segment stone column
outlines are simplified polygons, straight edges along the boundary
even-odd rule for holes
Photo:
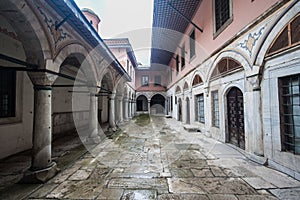
[[[86,139],[86,142],[89,144],[99,143],[101,140],[98,133],[98,99],[96,96],[96,95],[99,91],[99,89],[95,86],[92,86],[88,87],[90,94],[90,101],[89,120],[89,134]]]
[[[115,98],[116,94],[114,93],[113,93],[109,95],[109,100],[110,102],[109,107],[110,105],[109,110],[109,129],[112,131],[116,131],[115,115]]]
[[[125,104],[124,107],[125,105],[124,110],[124,120],[127,121],[128,121],[128,98],[125,97],[124,100]]]
[[[262,123],[261,96],[260,77],[259,75],[255,75],[247,78],[250,87],[247,93],[246,100],[246,102],[249,102],[249,105],[246,116],[247,118],[248,127],[245,127],[245,131],[246,129],[252,136],[253,153],[259,156],[263,156],[264,154],[263,136]]]
[[[129,113],[129,119],[132,119],[132,101],[130,98],[129,102],[129,106],[128,111],[129,109],[128,115]]]
[[[118,120],[120,124],[123,120],[123,100],[122,102],[123,98],[122,96],[118,96],[118,108],[119,106],[118,112],[119,110],[118,116]]]
[[[57,172],[56,163],[52,162],[51,154],[52,132],[52,88],[51,86],[54,82],[57,77],[51,74],[45,73],[28,73],[29,76],[34,86],[34,117],[33,138],[32,157],[31,168],[26,172],[24,177],[20,182],[28,182],[32,183],[37,182],[45,182],[54,176]]]
[[[151,100],[148,100],[148,113],[151,114]]]

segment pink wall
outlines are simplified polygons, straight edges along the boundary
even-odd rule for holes
[[[173,78],[172,83],[167,86],[170,87],[198,65],[202,63],[205,59],[211,56],[213,52],[219,48],[232,38],[239,32],[248,25],[273,6],[278,2],[284,1],[282,0],[254,0],[253,2],[250,0],[246,1],[242,0],[233,0],[233,20],[215,39],[213,36],[214,29],[213,26],[213,1],[202,1],[202,2],[192,21],[198,26],[203,29],[203,33],[196,29],[195,28],[196,38],[196,57],[190,61],[188,36],[194,27],[191,25],[187,28],[186,32],[187,36],[183,38],[179,45],[182,46],[184,42],[186,48],[187,54],[185,55],[186,59],[186,64],[185,68],[181,72],[181,66],[178,74],[176,77],[175,65],[175,61],[173,58],[168,65],[171,66],[173,70]],[[180,51],[181,50],[177,49],[176,53],[180,55]]]
[[[86,11],[81,12],[83,13],[90,23],[91,20],[92,22],[92,24],[96,31],[98,32],[99,26],[100,21],[98,17],[93,14],[90,13]]]
[[[136,90],[139,91],[166,91],[166,88],[163,86],[166,86],[167,83],[166,78],[166,72],[162,71],[141,70],[136,70],[136,78],[135,82]],[[141,80],[143,75],[148,75],[149,77],[149,86],[141,86]],[[161,77],[161,82],[162,86],[155,86],[154,84],[156,75],[160,75]]]

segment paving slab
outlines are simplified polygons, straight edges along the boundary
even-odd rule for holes
[[[300,188],[292,188],[288,189],[277,189],[269,190],[270,192],[278,198],[280,199],[297,200],[299,200],[300,198]]]
[[[157,198],[157,191],[153,190],[125,190],[125,191],[121,199],[122,200],[156,200]]]

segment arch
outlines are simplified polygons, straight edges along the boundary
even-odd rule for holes
[[[247,59],[242,55],[238,52],[231,50],[229,51],[225,51],[221,53],[216,57],[211,66],[207,74],[205,82],[209,82],[211,79],[211,75],[212,77],[213,72],[217,65],[222,59],[226,59],[226,58],[234,60],[240,64],[242,66],[246,73],[249,71],[251,71],[251,65]]]
[[[158,94],[162,96],[166,99],[166,95],[164,93],[158,92],[154,92],[156,93],[152,93],[149,97],[150,101],[151,100],[153,96],[158,95]]]
[[[194,74],[191,84],[193,88],[194,87],[203,83],[203,81],[200,75],[198,74]]]
[[[148,111],[148,100],[146,96],[144,95],[140,95],[136,98],[137,110],[138,111]]]
[[[187,82],[185,82],[183,88],[184,91],[189,89],[189,86]]]
[[[159,94],[155,94],[155,95],[151,97],[150,105],[151,107],[151,114],[164,114],[165,108],[165,97],[163,95]]]
[[[266,55],[268,50],[280,31],[300,12],[300,2],[298,1],[293,1],[289,6],[285,8],[285,10],[276,18],[278,19],[274,21],[273,26],[270,27],[265,35],[262,39],[263,42],[258,47],[259,51],[254,57],[254,64],[257,66],[262,66]]]
[[[89,81],[97,82],[98,81],[96,67],[94,60],[92,58],[85,47],[79,44],[72,44],[65,46],[59,53],[54,60],[53,65],[48,67],[57,72],[59,71],[62,64],[70,55],[81,55],[76,57],[82,62],[81,63],[80,67],[82,71],[84,71]]]
[[[48,53],[52,51],[51,50],[47,35],[44,30],[39,20],[31,6],[25,6],[21,7],[20,2],[15,0],[16,1],[1,1],[0,4],[1,9],[5,10],[9,10],[13,12],[1,12],[1,15],[12,28],[13,26],[13,31],[7,27],[1,27],[8,30],[8,36],[13,37],[22,43],[23,48],[27,59],[21,59],[30,63],[39,65],[39,67],[44,68],[46,67],[46,60],[51,58],[51,54]],[[10,36],[10,31],[11,33],[15,32],[16,33]],[[3,20],[1,20],[1,24],[4,25]],[[12,57],[14,57],[13,55],[5,54]]]
[[[175,93],[181,93],[181,89],[179,85],[178,85],[175,90]]]
[[[214,79],[219,78],[231,72],[232,71],[243,68],[240,63],[231,58],[225,57],[226,58],[222,58],[216,65],[213,70],[211,75],[211,79]]]

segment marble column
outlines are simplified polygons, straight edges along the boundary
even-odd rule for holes
[[[52,88],[51,86],[54,82],[57,77],[51,74],[45,73],[28,73],[29,76],[34,86],[34,120],[33,135],[32,160],[30,169],[25,173],[24,177],[20,182],[27,182],[31,183],[40,182],[45,182],[54,176],[57,172],[56,162],[52,162],[51,154],[52,134]]]
[[[118,96],[117,101],[118,99],[118,112],[119,110],[118,115],[118,122],[121,123],[123,122],[123,97],[122,96]]]
[[[151,114],[151,102],[152,101],[148,100],[148,113]]]
[[[91,86],[89,87],[88,87],[90,94],[90,101],[89,120],[89,133],[86,139],[86,142],[89,144],[99,143],[101,140],[101,139],[98,133],[98,99],[95,95],[99,92],[99,88],[98,88],[95,86]]]
[[[263,156],[264,154],[263,136],[262,119],[262,112],[261,107],[262,109],[261,100],[261,93],[260,80],[260,76],[258,75],[254,75],[256,76],[248,77],[247,79],[250,87],[247,93],[246,100],[249,104],[248,110],[246,115],[247,119],[248,127],[246,127],[246,129],[252,136],[252,143],[253,147],[252,147],[254,155]]]
[[[112,131],[116,131],[117,127],[116,129],[115,116],[115,99],[116,95],[117,94],[113,93],[109,95],[109,102],[110,100],[109,104],[110,108],[109,106],[109,129]]]
[[[124,106],[124,120],[127,121],[128,121],[128,107],[129,101],[128,103],[128,98],[124,98],[125,105]]]

